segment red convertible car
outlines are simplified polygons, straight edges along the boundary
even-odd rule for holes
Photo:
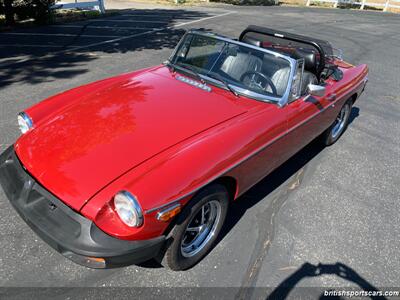
[[[0,182],[12,205],[31,228],[51,246],[68,258],[80,264],[95,268],[106,268],[138,263],[157,257],[174,271],[188,269],[201,260],[213,246],[227,215],[229,204],[318,136],[327,146],[336,142],[346,128],[352,106],[363,91],[367,82],[367,65],[354,66],[343,61],[326,41],[250,25],[236,40],[203,31],[190,30],[183,37],[170,58],[164,64],[85,85],[54,96],[31,107],[17,116],[22,136],[0,156]]]

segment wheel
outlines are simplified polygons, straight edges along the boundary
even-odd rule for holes
[[[323,143],[327,146],[334,144],[340,137],[346,129],[347,128],[352,107],[352,101],[348,100],[342,107],[338,115],[335,120],[329,128],[323,133],[322,137]]]
[[[180,215],[174,227],[169,235],[170,243],[165,253],[163,264],[176,271],[189,269],[195,265],[212,249],[225,220],[227,213],[229,202],[229,194],[227,190],[223,185],[218,184],[214,184],[205,188],[198,193],[185,208]]]

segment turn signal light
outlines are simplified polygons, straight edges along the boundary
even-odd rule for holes
[[[67,252],[62,254],[64,255],[64,256],[73,261],[81,265],[86,266],[92,268],[102,269],[106,268],[106,262],[104,258],[98,257],[91,257],[79,255],[72,252]]]
[[[157,217],[157,220],[166,222],[174,217],[181,211],[181,207],[179,203],[170,207],[159,212],[158,213],[156,219]]]

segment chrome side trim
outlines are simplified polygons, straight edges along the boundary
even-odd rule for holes
[[[182,198],[186,198],[185,197],[181,197],[177,199],[157,207],[152,208],[145,211],[144,212],[145,214],[149,214],[157,210],[159,210],[167,207],[171,205],[181,205],[178,203]],[[187,193],[187,196],[191,194],[190,192],[188,195]]]
[[[179,207],[182,206],[178,203],[175,204],[157,213],[156,218],[158,220],[160,220],[163,214],[169,211]]]
[[[151,213],[157,210],[161,209],[178,202],[187,197],[195,193],[201,189],[205,186],[232,170],[238,166],[267,148],[274,143],[292,132],[301,126],[305,124],[314,118],[328,109],[333,107],[332,104],[335,104],[342,99],[347,97],[354,92],[359,89],[360,85],[365,84],[362,80],[357,86],[357,87],[348,92],[342,96],[338,98],[329,105],[325,107],[302,122],[298,124],[274,139],[255,150],[244,158],[233,165],[222,171],[218,173],[210,179],[197,188],[187,193],[182,196],[180,196],[176,199],[157,207],[152,208],[145,211],[144,213],[147,214]]]

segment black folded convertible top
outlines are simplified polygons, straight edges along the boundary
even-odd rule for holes
[[[286,32],[260,26],[250,25],[240,34],[239,41],[242,41],[245,35],[249,33],[253,33],[259,35],[257,36],[264,35],[269,37],[273,37],[274,40],[279,39],[285,41],[290,44],[292,42],[298,43],[304,45],[308,45],[316,49],[319,53],[318,73],[321,73],[324,68],[325,64],[325,57],[334,55],[331,44],[327,41],[314,38]],[[265,39],[268,40],[268,38]]]

